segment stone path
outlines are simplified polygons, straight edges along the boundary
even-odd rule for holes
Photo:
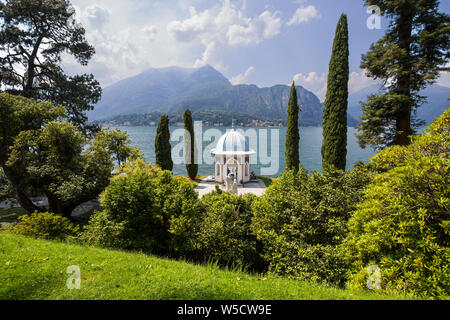
[[[252,181],[245,184],[244,187],[239,186],[238,190],[238,194],[241,195],[245,194],[250,193],[260,196],[264,194],[266,187],[263,181],[259,180]],[[216,182],[208,182],[204,180],[200,182],[196,189],[198,192],[200,198],[209,193],[215,190]],[[220,188],[225,191],[225,186],[219,184]]]

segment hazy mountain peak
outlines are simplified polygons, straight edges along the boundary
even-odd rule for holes
[[[120,115],[150,113],[156,111],[167,113],[174,112],[182,112],[187,108],[194,110],[219,110],[229,112],[245,113],[256,118],[274,119],[285,119],[287,115],[288,102],[290,93],[290,86],[278,85],[267,88],[260,88],[255,85],[244,85],[232,86],[228,79],[210,65],[206,65],[199,68],[185,68],[173,66],[162,68],[151,68],[135,76],[123,80],[104,89],[102,98],[93,111],[88,114],[91,120],[105,119]],[[317,97],[313,93],[297,85],[299,102],[302,106],[302,116],[300,122],[306,125],[320,125],[322,120],[322,105]]]

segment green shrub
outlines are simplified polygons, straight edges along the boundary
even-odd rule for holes
[[[14,233],[21,235],[50,240],[63,240],[70,239],[76,236],[79,230],[79,227],[71,223],[67,218],[47,212],[41,213],[36,212],[30,215],[19,216],[19,223],[9,229]]]
[[[347,222],[362,196],[362,190],[370,182],[372,175],[370,170],[365,166],[359,165],[347,173],[330,169],[323,175],[317,171],[310,176],[301,168],[297,174],[292,171],[286,172],[268,188],[264,196],[256,200],[253,206],[254,217],[252,223],[253,231],[264,246],[264,257],[269,263],[269,271],[276,274],[302,279],[327,281],[334,284],[345,285],[346,266],[337,248],[344,238],[347,231]]]
[[[245,266],[253,269],[260,270],[264,270],[264,264],[259,252],[258,244],[256,238],[252,235],[250,227],[251,223],[251,204],[257,199],[255,195],[249,194],[242,196],[238,196],[224,192],[216,191],[204,196],[201,200],[202,209],[197,221],[196,231],[195,235],[196,247],[203,259],[211,258],[223,265]]]
[[[195,216],[198,204],[198,196],[191,183],[183,178],[173,178],[170,171],[163,171],[157,167],[146,163],[141,159],[124,165],[105,190],[100,199],[103,212],[96,213],[91,219],[83,234],[82,239],[93,245],[97,245],[114,248],[137,250],[159,254],[170,254],[185,251],[190,244],[184,241],[190,229],[191,220]]]
[[[366,270],[369,265],[377,265],[381,271],[381,286],[384,290],[401,292],[416,295],[425,295],[438,297],[450,294],[450,198],[449,152],[450,148],[450,108],[421,136],[415,138],[409,147],[394,147],[384,150],[371,160],[382,173],[376,176],[374,183],[366,190],[364,200],[349,222],[349,234],[343,246],[347,256],[352,263],[353,275],[349,287],[366,287],[368,275]]]

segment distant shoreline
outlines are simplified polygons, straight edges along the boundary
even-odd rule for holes
[[[129,128],[136,127],[140,127],[157,128],[157,125],[116,125],[98,124],[103,127],[110,128],[131,127]],[[237,125],[234,127],[239,128],[287,128],[287,126],[286,125],[278,126],[243,126]],[[233,126],[205,126],[205,125],[202,127],[207,128],[230,128]],[[303,126],[299,126],[299,128],[306,128],[315,127],[320,128],[323,126],[321,125],[307,125]],[[171,128],[182,128],[183,126],[170,125]],[[356,127],[348,126],[350,128],[354,128]]]

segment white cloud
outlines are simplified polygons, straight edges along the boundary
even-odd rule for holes
[[[201,58],[196,60],[194,64],[195,69],[196,68],[201,67],[207,64],[213,65],[214,66],[218,69],[225,69],[221,62],[221,50],[219,46],[218,46],[216,42],[211,42],[206,45],[206,47]]]
[[[219,69],[225,69],[219,57],[226,48],[231,46],[257,44],[264,40],[275,36],[280,33],[281,25],[281,20],[278,12],[271,12],[267,10],[254,17],[246,17],[243,12],[243,8],[245,8],[245,1],[241,8],[237,8],[228,0],[224,0],[220,4],[199,12],[193,7],[189,8],[190,16],[183,20],[174,20],[167,24],[167,32],[176,42],[183,43],[194,46],[199,45],[203,46],[204,50],[201,58],[197,58],[194,65],[198,66],[203,64],[208,63]]]
[[[442,72],[439,79],[438,78],[437,84],[438,84],[445,87],[450,87],[450,72]]]
[[[300,73],[295,75],[293,79],[297,84],[301,85],[307,89],[312,91],[322,102],[325,100],[327,88],[327,76],[325,73],[319,74],[315,72],[311,72],[307,74]],[[366,72],[363,70],[360,72],[354,72],[350,73],[348,86],[349,94],[355,93],[365,88],[380,83],[375,80],[366,76]]]
[[[86,21],[89,25],[95,29],[100,30],[101,30],[106,23],[109,22],[110,16],[110,11],[107,9],[103,7],[96,4],[89,6],[81,13],[80,19],[83,21]]]
[[[319,75],[315,72],[310,72],[309,74],[305,75],[301,73],[295,75],[294,77],[294,81],[299,83],[303,85],[315,85],[319,84],[319,85],[326,81],[326,77],[325,73]]]
[[[82,23],[86,28],[86,37],[90,44],[94,46],[96,53],[92,58],[85,70],[80,70],[80,66],[72,58],[67,56],[64,60],[65,69],[70,73],[78,73],[83,72],[95,74],[96,78],[102,86],[106,86],[124,78],[130,76],[139,72],[150,66],[146,53],[148,43],[155,39],[157,32],[156,26],[147,26],[140,28],[134,26],[117,31],[111,32],[112,25],[107,24],[114,10],[107,9],[98,4],[94,4],[82,9],[75,6],[78,21]]]
[[[322,101],[324,101],[326,93],[327,85],[327,77],[325,73],[323,73],[320,75],[315,72],[310,72],[309,74],[305,74],[300,73],[295,75],[293,79],[297,84],[302,86],[316,94],[318,98]]]
[[[142,31],[147,39],[150,41],[151,41],[155,40],[157,33],[158,35],[158,30],[156,26],[152,25],[148,26],[144,26],[146,27],[142,28]]]
[[[450,72],[446,71],[442,71],[444,72],[441,72],[440,76],[437,80],[437,84],[446,87],[450,87]],[[450,62],[444,67],[449,68],[450,68]]]
[[[253,73],[255,69],[253,66],[250,66],[245,72],[234,77],[230,80],[231,84],[236,85],[245,83],[245,82],[250,75],[253,74]]]
[[[288,26],[296,24],[295,25],[308,22],[312,19],[320,17],[320,15],[318,11],[315,6],[311,5],[310,5],[306,7],[303,6],[297,9],[293,16],[292,17],[287,23]]]
[[[357,92],[365,88],[380,83],[375,80],[366,76],[366,72],[367,71],[363,70],[360,72],[353,72],[350,74],[349,81],[349,94],[352,94]]]
[[[198,15],[194,7],[191,7],[190,10],[191,17],[187,19],[183,20],[177,20],[170,22],[167,26],[167,31],[176,41],[181,42],[190,42],[194,40],[199,40],[204,34],[208,33],[208,30],[217,30],[217,25],[215,25],[213,16],[211,15],[209,10],[206,10],[199,14]]]
[[[262,14],[255,18],[249,19],[247,23],[241,24],[236,24],[229,26],[227,34],[227,39],[229,44],[233,45],[237,45],[241,44],[248,45],[254,43],[258,43],[265,39],[267,39],[279,34],[281,26],[281,20],[278,16],[278,12],[272,13],[268,11],[264,11]]]
[[[270,38],[280,33],[281,21],[277,12],[273,13],[265,11],[258,16],[251,18],[245,17],[241,10],[237,9],[231,4],[229,0],[224,0],[221,6],[217,6],[198,13],[194,7],[190,7],[190,17],[184,20],[176,20],[169,23],[167,29],[170,35],[180,42],[192,42],[196,41],[207,42],[214,41],[233,45],[258,43],[264,39]]]

